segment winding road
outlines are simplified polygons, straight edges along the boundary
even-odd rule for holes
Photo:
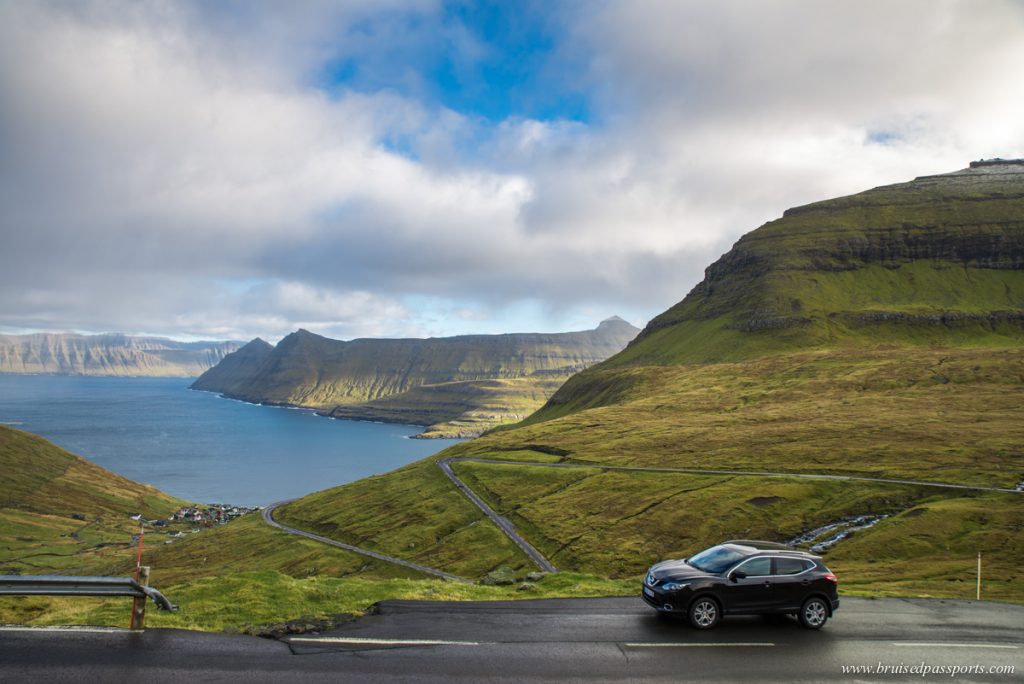
[[[438,460],[437,465],[460,492],[481,511],[544,572],[553,573],[559,571],[552,563],[520,535],[512,522],[495,511],[454,472],[451,463],[468,462],[502,465],[558,468],[583,468],[612,471],[767,477],[882,483],[974,491],[1024,494],[1022,490],[938,482],[826,474],[659,467],[623,466],[583,463],[545,462],[493,459],[473,457],[451,457]],[[352,545],[284,525],[273,519],[273,510],[294,500],[287,500],[268,505],[262,512],[263,520],[274,527],[292,534],[449,580],[465,582],[471,581],[446,572]]]
[[[484,513],[503,533],[523,550],[542,571],[552,573],[557,572],[555,566],[534,547],[519,535],[513,523],[506,518],[499,515],[462,481],[453,471],[450,464],[453,459],[442,459],[437,463],[442,471],[466,497]],[[469,459],[454,459],[458,461],[464,461]]]
[[[408,568],[430,575],[457,582],[470,583],[471,581],[456,575],[371,550],[340,542],[326,537],[288,526],[274,520],[273,515],[274,509],[295,500],[291,499],[270,504],[262,510],[262,518],[268,525],[288,533],[390,563]]]

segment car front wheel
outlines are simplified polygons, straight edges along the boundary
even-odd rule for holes
[[[717,625],[720,618],[720,612],[717,603],[712,599],[708,597],[702,597],[693,602],[690,607],[689,612],[689,619],[692,626],[697,629],[710,629]]]
[[[808,629],[819,629],[825,624],[828,619],[828,607],[823,599],[813,597],[805,601],[799,613],[799,619],[802,626]]]

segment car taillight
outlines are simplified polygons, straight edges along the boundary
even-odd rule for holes
[[[838,579],[836,575],[831,572],[827,572],[829,573],[824,574],[824,578],[834,583],[838,583]]]

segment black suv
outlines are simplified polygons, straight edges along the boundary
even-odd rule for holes
[[[657,610],[667,614],[686,614],[694,628],[707,629],[714,627],[723,615],[748,614],[796,614],[804,628],[815,629],[821,628],[839,605],[836,576],[823,564],[820,557],[779,544],[747,540],[731,540],[705,550],[684,560],[667,560],[651,567],[643,582],[642,598]]]

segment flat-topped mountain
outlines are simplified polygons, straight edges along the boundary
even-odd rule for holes
[[[239,348],[238,343],[217,341],[183,342],[160,338],[130,336],[121,334],[86,335],[52,333],[40,333],[27,335],[0,335],[0,373],[25,374],[54,374],[108,376],[150,376],[195,377],[216,365],[226,356]]]
[[[911,344],[1005,338],[1019,342],[1024,318],[1024,160],[974,162],[969,168],[948,174],[930,176],[788,210],[781,217],[742,237],[732,249],[706,270],[705,278],[684,300],[651,321],[627,353],[615,359],[612,364],[640,361],[699,362],[747,358],[778,350],[834,345],[841,342]]]
[[[216,392],[238,399],[252,402],[312,407],[339,417],[434,425],[475,412],[471,427],[454,431],[462,435],[477,432],[488,425],[520,419],[538,407],[568,376],[621,351],[639,330],[620,318],[611,317],[592,330],[563,333],[517,333],[497,335],[467,335],[443,338],[334,340],[303,330],[290,334],[273,347],[257,338],[202,375],[191,388]],[[424,421],[423,412],[441,420]],[[389,399],[386,404],[370,404]]]
[[[597,376],[619,367],[740,361],[794,351],[854,348],[949,346],[1014,347],[1024,342],[1024,160],[986,160],[952,173],[919,177],[914,180],[790,209],[781,217],[743,236],[728,253],[706,269],[704,279],[682,301],[653,319],[624,352],[573,378],[551,399],[552,409],[581,401],[583,406],[605,401],[616,392]]]

